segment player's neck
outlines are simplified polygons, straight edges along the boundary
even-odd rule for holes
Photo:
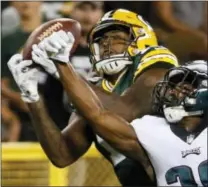
[[[184,128],[187,132],[192,132],[197,128],[201,121],[201,118],[199,117],[193,116],[191,117],[186,117],[182,120],[181,121],[179,124],[180,126]]]

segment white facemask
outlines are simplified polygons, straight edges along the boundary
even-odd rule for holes
[[[98,72],[102,74],[112,75],[117,73],[124,69],[125,69],[126,66],[131,64],[134,62],[130,60],[129,59],[128,57],[124,57],[124,54],[119,54],[117,55],[111,55],[110,58],[102,60],[100,60],[100,61],[96,63],[95,67]]]

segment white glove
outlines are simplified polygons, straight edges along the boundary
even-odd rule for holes
[[[34,44],[32,47],[33,51],[32,49],[32,60],[36,63],[42,66],[46,71],[47,72],[56,78],[59,79],[59,74],[55,65],[52,60],[49,59],[47,54],[45,50],[43,50],[39,47],[37,46],[39,45]]]
[[[8,63],[8,66],[15,80],[21,91],[21,97],[24,102],[32,103],[38,101],[40,97],[39,98],[38,90],[37,85],[38,87],[39,70],[36,68],[27,67],[33,64],[32,60],[23,60],[23,58],[21,54],[14,54],[10,59]]]
[[[61,30],[59,31],[54,33],[48,37],[47,37],[41,42],[38,45],[41,49],[46,51],[50,59],[59,61],[64,63],[68,63],[71,50],[73,46],[75,40],[73,35],[70,32],[66,33],[65,31]]]

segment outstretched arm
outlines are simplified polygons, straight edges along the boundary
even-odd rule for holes
[[[90,146],[93,140],[93,136],[89,127],[85,124],[85,120],[81,117],[74,118],[62,132],[60,130],[53,121],[49,115],[42,100],[39,95],[37,87],[37,84],[39,76],[38,71],[35,67],[31,67],[32,61],[30,60],[22,60],[22,55],[18,54],[12,56],[8,63],[9,68],[12,73],[15,80],[20,89],[21,93],[21,99],[27,104],[34,124],[35,130],[41,145],[51,162],[58,167],[64,167],[74,162],[85,153]],[[6,118],[3,120],[6,121]]]
[[[120,116],[126,120],[126,121],[130,122],[137,118],[151,113],[151,97],[153,89],[156,83],[163,77],[167,70],[168,69],[162,68],[153,68],[146,71],[141,75],[139,77],[135,82],[135,83],[128,88],[123,95],[119,95],[115,93],[110,93],[105,91],[101,88],[97,86],[91,84],[85,81],[96,94],[101,101],[104,107],[110,111]]]
[[[62,64],[56,63],[60,75],[60,79],[68,95],[72,101],[75,106],[84,117],[88,120],[90,125],[96,133],[97,133],[107,141],[114,147],[127,156],[139,161],[145,166],[145,168],[149,165],[148,160],[145,155],[140,146],[135,132],[128,122],[127,122],[117,115],[111,112],[104,108],[97,96],[87,83],[81,78],[77,75],[73,68],[70,64]]]
[[[93,138],[90,127],[86,126],[85,120],[81,117],[77,116],[71,120],[69,122],[66,128],[61,131],[56,125],[49,115],[45,107],[44,103],[41,98],[39,101],[32,103],[28,103],[29,110],[38,139],[43,149],[50,160],[55,166],[60,167],[65,167],[73,163],[83,155],[87,151],[90,146]]]

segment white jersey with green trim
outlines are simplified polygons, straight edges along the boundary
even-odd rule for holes
[[[131,124],[133,127],[137,135],[139,141],[147,153],[155,171],[158,186],[208,186],[208,171],[207,148],[207,135],[208,133],[207,128],[208,124],[204,121],[200,126],[204,127],[194,134],[185,134],[185,130],[176,125],[169,125],[165,119],[158,117],[146,115],[142,118],[134,120]]]

